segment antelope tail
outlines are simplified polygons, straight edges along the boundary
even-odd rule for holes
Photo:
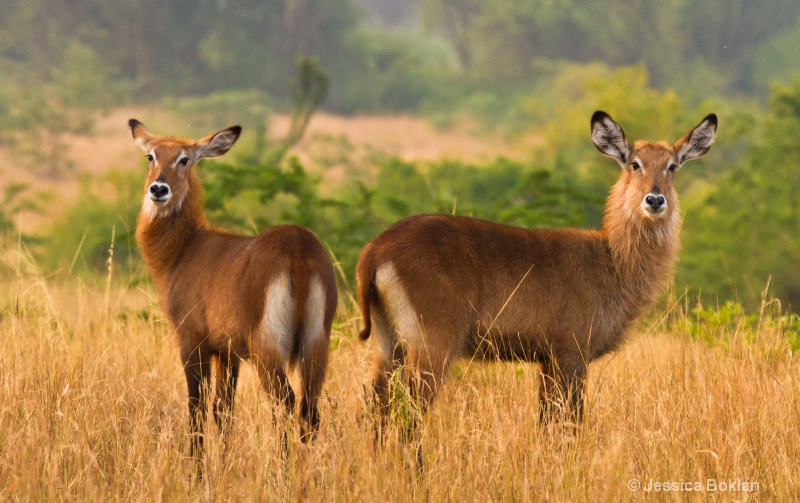
[[[376,270],[372,251],[372,247],[368,245],[362,252],[357,267],[357,284],[362,315],[364,323],[364,327],[359,333],[359,338],[364,341],[370,337],[371,329],[371,303],[376,300],[377,294],[374,283]]]

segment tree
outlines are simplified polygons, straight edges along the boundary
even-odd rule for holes
[[[67,135],[78,135],[90,133],[97,113],[106,111],[117,102],[125,89],[112,80],[113,70],[101,61],[90,47],[72,42],[67,48],[62,62],[51,69],[48,80],[38,85],[28,86],[18,82],[11,94],[16,96],[8,110],[8,121],[17,151],[27,157],[47,175],[56,177],[71,166],[65,155]]]
[[[258,229],[275,224],[283,218],[297,224],[314,227],[318,202],[317,181],[309,175],[296,159],[290,159],[286,170],[284,166],[284,159],[291,148],[302,139],[311,118],[327,94],[329,78],[313,58],[301,58],[297,64],[298,79],[290,85],[294,103],[290,129],[285,138],[272,142],[266,142],[266,131],[262,129],[255,132],[256,140],[251,146],[251,151],[238,154],[240,159],[244,158],[246,162],[232,163],[217,162],[212,173],[204,173],[206,189],[206,208],[212,218],[242,227],[247,227],[247,220],[241,215],[231,215],[228,204],[250,197],[258,201],[262,211],[248,216]],[[274,214],[276,199],[282,195],[296,198],[298,204],[285,205]]]
[[[472,70],[475,47],[475,21],[481,13],[484,3],[479,0],[430,0],[422,3],[423,18],[430,29],[434,29],[440,32],[452,45],[461,69],[468,79],[472,74]]]

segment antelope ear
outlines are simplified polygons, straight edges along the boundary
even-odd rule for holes
[[[716,114],[708,114],[697,126],[675,143],[674,150],[676,151],[679,165],[682,165],[686,161],[702,156],[709,150],[714,140],[718,123]]]
[[[621,127],[611,119],[609,115],[602,111],[596,111],[591,118],[591,129],[592,139],[597,149],[602,153],[617,160],[623,168],[629,162],[630,148],[623,131]]]
[[[147,151],[146,145],[154,136],[142,123],[135,119],[130,119],[128,123],[131,130],[132,137],[137,145],[144,150]]]
[[[232,147],[239,137],[241,133],[241,127],[237,125],[199,139],[195,144],[195,150],[197,159],[208,157],[216,157],[224,154]]]

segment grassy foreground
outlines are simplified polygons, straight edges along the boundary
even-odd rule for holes
[[[462,361],[426,420],[422,438],[426,475],[416,474],[414,452],[397,441],[397,431],[377,450],[364,415],[364,388],[370,377],[369,345],[357,341],[357,314],[348,298],[340,306],[331,345],[331,361],[321,409],[323,423],[320,436],[310,448],[292,439],[286,462],[279,455],[280,435],[272,419],[273,406],[248,365],[243,368],[230,451],[221,453],[215,427],[210,424],[205,479],[196,485],[188,483],[186,388],[177,350],[152,288],[108,288],[104,277],[93,283],[42,279],[32,262],[9,252],[0,297],[0,500],[41,501],[306,500],[319,501],[490,501],[683,499],[714,481],[717,491],[707,495],[722,500],[797,500],[800,496],[800,366],[777,324],[762,322],[744,332],[732,325],[719,345],[697,340],[676,329],[642,328],[619,353],[590,365],[586,423],[576,435],[537,426],[538,366],[526,364],[484,364]]]

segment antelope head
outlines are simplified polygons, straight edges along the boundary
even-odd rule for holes
[[[678,200],[673,177],[680,169],[684,162],[704,155],[713,143],[717,127],[717,118],[715,114],[709,114],[694,128],[672,145],[665,142],[654,142],[638,141],[630,146],[621,127],[605,112],[596,111],[591,120],[592,139],[597,149],[605,155],[614,158],[623,169],[621,183],[616,187],[622,190],[623,209],[629,218],[637,214],[645,221],[654,222],[673,215],[677,216]]]
[[[234,126],[196,140],[159,136],[153,135],[142,123],[135,119],[130,119],[129,124],[134,141],[143,150],[148,161],[148,173],[143,204],[143,213],[147,214],[151,220],[180,210],[190,193],[191,179],[191,172],[201,158],[220,156],[227,152],[237,140],[241,132],[241,126]]]

